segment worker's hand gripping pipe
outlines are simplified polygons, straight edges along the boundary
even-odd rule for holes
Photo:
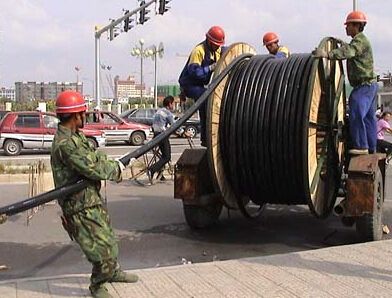
[[[232,61],[211,83],[207,89],[203,94],[185,113],[182,118],[177,121],[168,129],[146,144],[134,151],[122,156],[119,160],[126,166],[130,163],[131,159],[136,159],[138,158],[156,146],[164,139],[169,137],[174,132],[190,118],[206,100],[223,79],[238,63],[244,59],[250,58],[253,54],[243,54]],[[46,203],[59,198],[63,198],[71,194],[79,191],[87,187],[88,183],[88,180],[82,179],[80,180],[76,180],[71,183],[42,194],[30,198],[4,207],[0,207],[0,218],[13,215]]]

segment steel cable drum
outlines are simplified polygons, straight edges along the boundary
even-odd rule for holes
[[[259,206],[266,203],[285,204],[308,204],[311,211],[318,217],[325,217],[330,213],[335,201],[340,178],[343,150],[342,142],[339,138],[339,129],[343,124],[345,112],[344,74],[341,62],[314,58],[309,54],[293,54],[289,59],[276,59],[270,55],[262,55],[254,56],[241,62],[218,87],[209,99],[207,122],[207,134],[209,162],[216,190],[222,194],[223,202],[228,208],[243,210],[250,200]],[[219,62],[215,71],[218,75],[232,59],[245,52],[254,53],[254,49],[247,44],[239,43],[231,46]],[[319,46],[330,50],[337,47],[334,38],[324,38]]]

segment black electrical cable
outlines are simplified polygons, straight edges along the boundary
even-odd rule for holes
[[[307,120],[303,117],[307,114],[308,105],[305,101],[308,93],[310,74],[314,59],[308,54],[296,54],[287,59],[277,59],[269,55],[255,56],[237,65],[228,78],[222,97],[221,112],[221,118],[219,134],[221,155],[225,173],[237,199],[239,207],[243,211],[249,199],[257,205],[268,203],[293,204],[304,204],[308,202],[305,196],[305,171],[301,167],[304,161],[303,151],[304,140],[307,136],[303,128]]]

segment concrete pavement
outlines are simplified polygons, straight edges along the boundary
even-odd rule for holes
[[[114,297],[392,297],[392,240],[381,241],[327,248],[279,255],[224,261],[137,270],[131,271],[140,275],[140,281],[135,284],[127,284],[115,283],[107,285],[110,292]],[[89,296],[88,288],[89,280],[89,274],[57,276],[45,278],[10,280],[0,282],[0,297],[80,297]]]

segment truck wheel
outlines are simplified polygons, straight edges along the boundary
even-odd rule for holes
[[[146,139],[144,133],[139,131],[138,131],[131,133],[130,141],[131,145],[138,146],[142,145]]]
[[[98,148],[98,144],[97,141],[92,138],[87,138],[88,141],[94,149],[97,149]]]
[[[382,175],[380,169],[378,169],[375,176],[374,185],[374,193],[373,214],[366,214],[356,219],[356,230],[361,240],[366,241],[374,241],[381,240],[383,235],[382,226],[383,225],[382,218],[382,210],[384,198],[384,194],[383,183]]]
[[[213,205],[205,206],[183,205],[184,213],[186,221],[189,226],[194,229],[200,229],[208,227],[216,223],[222,210],[222,204],[218,203]]]
[[[22,145],[20,141],[12,139],[5,141],[4,145],[3,147],[6,155],[11,156],[15,156],[19,155],[22,149]]]

